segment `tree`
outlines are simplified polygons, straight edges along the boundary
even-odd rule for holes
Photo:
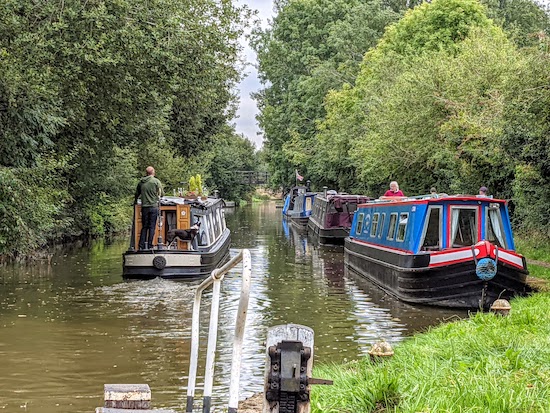
[[[310,176],[320,177],[320,169],[312,166],[309,161],[314,155],[316,125],[325,115],[322,103],[327,91],[338,88],[345,82],[353,80],[363,55],[376,42],[386,24],[397,19],[398,15],[389,8],[376,1],[359,1],[297,0],[279,4],[279,10],[272,27],[264,31],[256,31],[253,37],[253,46],[258,54],[260,78],[269,86],[256,95],[260,108],[259,122],[264,131],[267,155],[274,184],[285,185],[293,180],[294,171],[297,166]]]

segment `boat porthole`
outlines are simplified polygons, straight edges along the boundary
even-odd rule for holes
[[[161,270],[165,268],[166,266],[166,259],[162,256],[156,256],[153,260],[153,266],[157,269]]]

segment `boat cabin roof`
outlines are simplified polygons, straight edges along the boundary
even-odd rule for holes
[[[207,199],[203,200],[199,198],[195,199],[188,199],[180,197],[170,196],[165,196],[160,199],[161,208],[163,206],[185,205],[189,205],[192,207],[202,208],[204,209],[213,206],[217,204],[223,204],[223,199],[219,198],[208,197]]]
[[[403,204],[426,204],[446,202],[487,202],[503,204],[507,204],[508,200],[496,199],[491,196],[482,196],[458,194],[459,195],[438,194],[434,195],[428,194],[429,195],[424,195],[408,197],[394,196],[382,196],[377,199],[372,199],[360,205],[361,207],[378,206],[387,204],[392,205],[396,203]]]

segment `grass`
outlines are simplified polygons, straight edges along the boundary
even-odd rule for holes
[[[445,324],[408,339],[396,346],[393,358],[378,364],[372,364],[368,358],[341,366],[332,365],[321,366],[315,369],[314,376],[335,380],[333,386],[314,386],[312,393],[312,412],[334,413],[385,412],[458,412],[495,413],[550,412],[550,303],[550,293],[539,293],[532,296],[513,300],[511,314],[506,318],[489,313],[476,313],[466,320]]]

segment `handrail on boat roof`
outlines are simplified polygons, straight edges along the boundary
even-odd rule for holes
[[[488,196],[479,196],[475,195],[463,194],[449,195],[445,193],[440,193],[436,194],[428,194],[413,196],[382,196],[376,199],[370,200],[365,203],[375,203],[405,201],[424,200],[446,198],[476,198],[492,200],[494,199],[492,195]]]

